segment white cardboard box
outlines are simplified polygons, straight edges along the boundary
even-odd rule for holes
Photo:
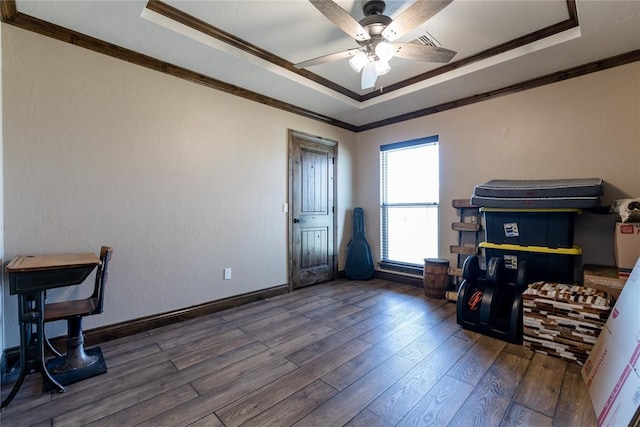
[[[633,268],[640,256],[640,223],[621,223],[616,223],[614,241],[616,265],[620,268],[629,270]]]
[[[599,425],[604,426],[627,426],[640,406],[640,260],[638,260],[582,370],[582,375],[590,395]]]

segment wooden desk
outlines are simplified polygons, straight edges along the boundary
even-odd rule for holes
[[[0,408],[4,409],[16,395],[30,369],[39,371],[45,380],[56,390],[63,392],[65,388],[52,377],[45,365],[44,350],[44,292],[49,289],[81,284],[101,261],[97,256],[91,253],[81,253],[77,254],[58,254],[27,256],[20,255],[16,257],[7,265],[6,270],[9,274],[10,294],[18,296],[18,313],[20,328],[20,371],[19,376],[10,393],[2,403]]]

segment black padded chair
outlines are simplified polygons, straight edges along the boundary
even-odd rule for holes
[[[50,322],[62,320],[67,320],[67,352],[64,357],[52,346],[46,337],[44,341],[49,350],[63,360],[49,369],[53,375],[66,373],[93,365],[97,362],[105,363],[98,348],[98,354],[87,355],[84,349],[84,336],[82,330],[82,319],[87,316],[103,313],[105,288],[108,277],[108,269],[113,250],[108,246],[102,246],[100,254],[101,264],[97,267],[94,290],[91,296],[85,299],[57,302],[45,304],[44,311],[44,322]],[[106,372],[106,365],[103,370]]]

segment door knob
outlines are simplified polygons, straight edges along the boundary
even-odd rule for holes
[[[294,218],[293,221],[293,223],[299,223],[301,222],[300,219],[296,218]]]

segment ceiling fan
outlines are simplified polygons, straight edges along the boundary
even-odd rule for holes
[[[361,89],[373,88],[378,77],[390,71],[389,60],[395,56],[407,59],[429,62],[448,63],[457,52],[439,47],[413,43],[394,42],[400,37],[426,21],[447,6],[453,0],[418,0],[394,19],[383,14],[386,6],[384,0],[368,0],[363,5],[364,18],[358,21],[332,0],[309,0],[318,10],[344,32],[355,39],[359,47],[318,57],[296,64],[296,68],[305,68],[350,57],[349,63],[356,72],[361,72]]]

